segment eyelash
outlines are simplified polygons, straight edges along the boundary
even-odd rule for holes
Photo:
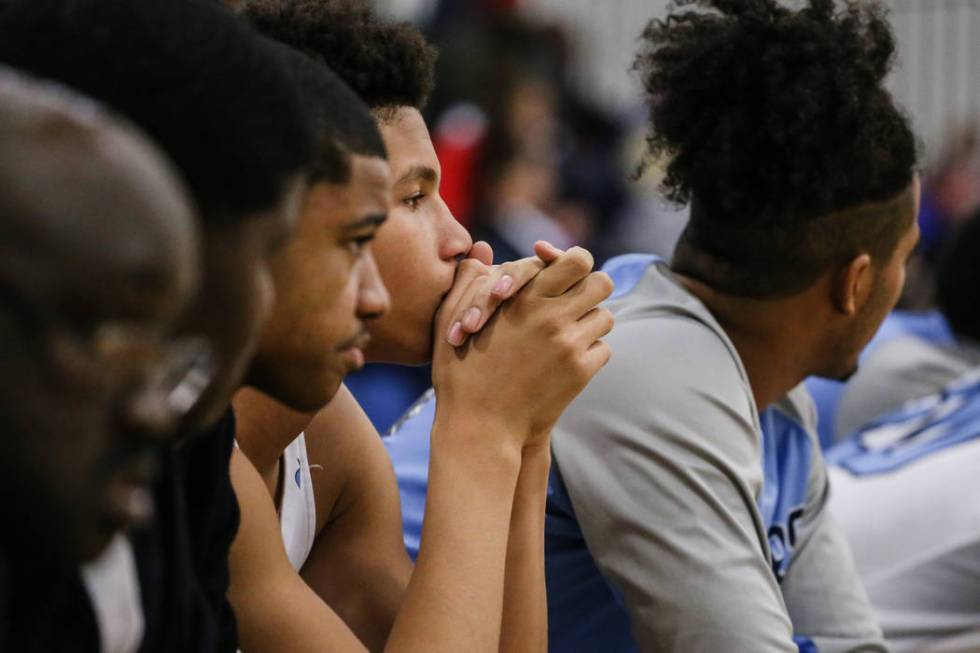
[[[426,197],[426,193],[419,192],[410,196],[404,200],[407,205],[414,210],[418,207],[418,204]]]
[[[374,234],[373,234],[356,237],[348,242],[348,248],[353,255],[358,257],[363,254],[367,245],[374,239]]]

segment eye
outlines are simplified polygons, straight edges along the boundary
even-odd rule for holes
[[[410,208],[414,210],[418,208],[418,206],[422,200],[426,197],[426,194],[420,191],[419,191],[406,198],[404,201]]]
[[[374,233],[366,234],[352,238],[347,244],[348,250],[353,256],[358,257],[362,254],[368,245],[374,238]]]

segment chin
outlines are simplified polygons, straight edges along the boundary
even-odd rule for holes
[[[384,363],[408,366],[422,366],[431,362],[433,353],[431,330],[426,339],[412,342],[404,341],[386,342],[383,336],[374,336],[365,353],[367,363]]]
[[[857,361],[853,361],[845,365],[840,366],[814,374],[814,376],[840,382],[847,382],[856,374],[859,368]]]

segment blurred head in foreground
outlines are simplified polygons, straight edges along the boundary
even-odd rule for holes
[[[174,323],[198,285],[199,250],[191,205],[173,168],[147,139],[94,103],[60,87],[34,81],[0,68],[0,334],[3,363],[0,367],[0,417],[6,430],[0,444],[0,478],[5,528],[2,543],[8,554],[69,565],[96,555],[115,531],[150,517],[154,454],[159,440],[170,436],[185,406],[180,397],[185,363],[201,353],[201,342],[174,338]]]

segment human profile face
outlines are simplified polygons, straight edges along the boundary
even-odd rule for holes
[[[278,204],[269,211],[255,214],[223,226],[207,228],[203,231],[203,267],[202,288],[186,316],[181,330],[186,333],[204,336],[211,345],[214,355],[214,378],[182,425],[182,434],[192,433],[217,421],[229,405],[231,396],[241,383],[257,346],[264,325],[273,304],[275,292],[269,265],[271,260],[289,240],[296,225],[306,188],[306,182],[302,175],[297,175],[286,184]]]
[[[98,555],[116,531],[139,525],[153,516],[152,489],[160,445],[170,438],[186,405],[187,377],[207,351],[201,340],[190,341],[172,336],[172,326],[191,293],[193,276],[186,273],[189,265],[196,272],[196,262],[177,252],[171,257],[161,256],[154,269],[146,268],[124,281],[95,274],[90,282],[88,317],[42,311],[33,319],[22,319],[24,345],[18,355],[7,360],[0,411],[10,434],[0,444],[0,477],[5,487],[23,496],[4,505],[5,517],[17,525],[5,543],[47,563],[72,565]],[[104,303],[106,285],[114,286],[127,301]]]
[[[428,362],[432,356],[434,316],[443,298],[452,286],[458,258],[466,254],[472,245],[472,240],[465,228],[456,221],[439,194],[441,170],[427,127],[419,111],[410,107],[400,107],[393,115],[381,121],[379,126],[388,152],[393,184],[392,205],[386,225],[375,240],[374,251],[381,276],[391,296],[391,307],[387,314],[369,325],[372,339],[367,351],[368,360],[414,365]]]
[[[898,302],[905,284],[907,264],[919,240],[918,211],[921,194],[920,180],[917,175],[912,181],[910,209],[912,214],[905,232],[900,238],[889,259],[883,262],[873,261],[872,270],[874,284],[867,299],[850,321],[843,332],[834,337],[835,342],[826,348],[833,354],[828,358],[828,368],[816,374],[820,376],[842,380],[849,378],[857,371],[860,354],[873,337],[888,314]]]
[[[363,367],[365,350],[369,340],[367,324],[388,310],[388,296],[374,260],[371,242],[385,229],[379,229],[386,219],[390,200],[390,171],[387,161],[377,157],[352,155],[350,180],[345,186],[320,181],[311,187],[303,207],[299,224],[292,240],[271,262],[271,270],[276,289],[276,299],[248,378],[249,383],[295,410],[309,411],[321,408],[334,396],[344,376]]]

